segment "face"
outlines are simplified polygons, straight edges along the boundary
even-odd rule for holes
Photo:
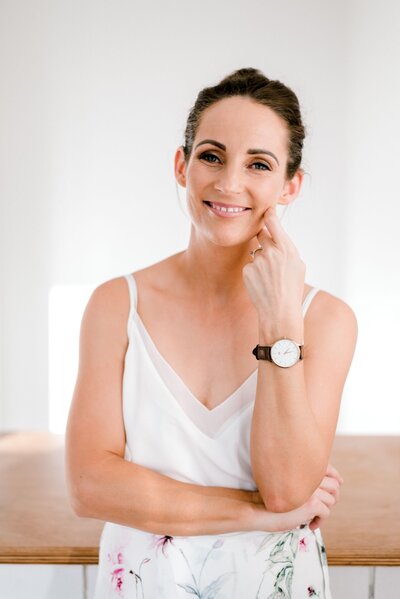
[[[178,183],[186,188],[188,208],[193,224],[197,231],[218,245],[234,245],[247,242],[257,235],[264,225],[263,215],[271,205],[291,203],[300,190],[302,175],[300,171],[290,180],[285,177],[288,157],[288,131],[285,122],[271,109],[245,97],[235,96],[218,101],[203,112],[193,145],[191,156],[185,165],[182,147],[178,149],[175,156],[175,173]],[[245,208],[239,212],[217,210],[223,207]]]

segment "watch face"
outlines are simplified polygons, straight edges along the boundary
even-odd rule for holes
[[[280,339],[273,344],[271,348],[271,359],[279,366],[284,367],[288,367],[292,366],[299,360],[300,356],[300,349],[296,343],[289,339]]]

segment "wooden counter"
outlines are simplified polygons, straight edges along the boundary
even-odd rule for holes
[[[63,453],[63,436],[36,432],[20,432],[0,434],[0,563],[96,564],[98,559],[98,545],[103,523],[97,520],[78,518],[70,508],[65,487]],[[329,565],[400,565],[400,437],[368,436],[336,436],[331,462],[344,477],[340,500],[321,530],[325,541]]]

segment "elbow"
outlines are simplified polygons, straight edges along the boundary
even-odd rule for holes
[[[293,510],[303,505],[306,501],[298,501],[280,497],[278,498],[267,497],[264,501],[267,510],[271,512],[278,513],[285,513]]]
[[[85,505],[82,501],[75,497],[74,498],[70,498],[70,504],[73,511],[75,515],[81,518],[85,518],[90,517],[90,516],[87,509]]]
[[[83,501],[81,497],[77,497],[75,496],[70,498],[70,504],[73,511],[75,515],[81,518],[87,518],[94,517],[88,508],[88,505]]]
[[[306,485],[304,480],[298,481],[287,481],[289,480],[279,481],[281,485],[274,485],[269,484],[259,489],[260,494],[267,510],[272,512],[281,513],[292,511],[305,505],[319,486],[316,480],[321,481],[323,477],[318,474],[318,478],[311,481]]]
[[[71,480],[73,481],[69,481],[69,487],[68,492],[70,505],[75,515],[82,518],[91,518],[96,517],[93,513],[93,511],[90,506],[93,506],[93,501],[90,500],[89,493],[86,485],[82,480],[77,481]]]
[[[262,498],[265,506],[268,511],[278,513],[282,513],[289,512],[302,506],[307,502],[310,497],[312,493],[306,495],[293,492],[289,492],[287,493],[283,493],[276,495],[269,493],[262,495]]]

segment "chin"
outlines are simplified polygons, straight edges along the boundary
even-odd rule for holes
[[[207,240],[217,246],[222,247],[235,247],[247,245],[253,237],[240,237],[237,235],[230,235],[226,234],[216,235],[207,234],[205,236]]]

